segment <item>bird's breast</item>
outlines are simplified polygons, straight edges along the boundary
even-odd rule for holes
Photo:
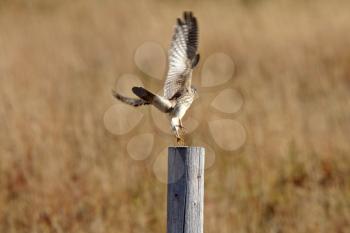
[[[182,118],[191,105],[194,99],[194,96],[190,94],[186,95],[183,95],[179,97],[176,101],[176,105],[175,106],[170,114],[171,116],[176,117]]]

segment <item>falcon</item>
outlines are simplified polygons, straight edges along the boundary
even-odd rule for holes
[[[200,58],[199,53],[197,53],[198,43],[198,28],[197,19],[193,16],[192,12],[184,12],[182,19],[178,18],[175,27],[171,42],[170,48],[168,52],[168,69],[164,86],[164,92],[163,96],[154,93],[142,87],[133,87],[132,92],[139,98],[132,98],[123,96],[114,91],[113,92],[114,97],[124,103],[136,107],[147,105],[152,105],[169,116],[172,131],[176,137],[178,145],[184,145],[184,128],[182,120],[186,112],[190,107],[192,103],[198,96],[196,88],[191,83],[193,70],[198,63]]]

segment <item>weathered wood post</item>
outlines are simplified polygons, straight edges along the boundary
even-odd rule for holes
[[[167,233],[203,233],[203,220],[204,198],[204,171],[205,149],[201,147],[168,147],[168,183],[167,206]]]

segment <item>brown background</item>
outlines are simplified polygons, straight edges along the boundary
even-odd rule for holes
[[[127,155],[124,147],[128,139],[110,134],[105,128],[102,119],[106,110],[115,103],[110,93],[116,79],[124,73],[133,73],[143,77],[142,72],[135,66],[133,57],[136,48],[145,41],[155,41],[167,48],[174,21],[185,9],[193,10],[200,21],[200,49],[202,61],[214,52],[224,52],[232,57],[236,65],[236,73],[229,85],[243,93],[245,103],[242,110],[233,117],[245,126],[248,140],[241,149],[231,154],[216,147],[216,163],[206,171],[205,218],[205,232],[294,232],[350,232],[350,204],[350,67],[350,1],[303,0],[187,1],[126,1],[98,0],[56,1],[32,0],[0,1],[0,232],[165,232],[165,204],[166,186],[156,179],[152,171],[152,164],[158,152],[156,147],[147,161],[136,162]]]

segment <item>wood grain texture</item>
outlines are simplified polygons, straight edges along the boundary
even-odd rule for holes
[[[205,149],[201,147],[169,147],[168,152],[168,185],[167,208],[167,233],[203,233],[203,220],[204,198],[204,171]]]

